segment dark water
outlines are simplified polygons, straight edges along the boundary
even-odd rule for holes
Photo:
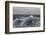
[[[40,15],[32,15],[34,17],[29,17],[30,15],[13,15],[13,28],[18,28],[29,27],[40,27]]]

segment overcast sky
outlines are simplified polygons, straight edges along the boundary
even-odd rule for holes
[[[40,8],[30,7],[13,7],[13,12],[14,16],[16,14],[29,14],[27,15],[31,14],[34,15],[39,15],[40,13]]]

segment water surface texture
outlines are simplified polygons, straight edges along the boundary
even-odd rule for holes
[[[17,28],[30,27],[40,27],[40,8],[30,7],[13,7],[13,28]]]

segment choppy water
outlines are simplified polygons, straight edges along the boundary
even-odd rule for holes
[[[40,17],[39,16],[35,17],[37,16],[18,16],[20,17],[13,16],[13,26],[14,28],[18,28],[29,27],[40,27]]]

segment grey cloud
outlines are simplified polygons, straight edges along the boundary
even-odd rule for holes
[[[40,14],[40,8],[32,7],[13,7],[13,13],[14,15],[19,14],[27,14],[38,15]]]

